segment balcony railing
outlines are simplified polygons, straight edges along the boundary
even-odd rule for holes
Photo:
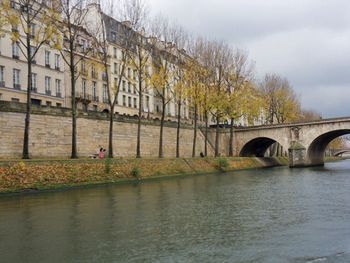
[[[75,99],[78,101],[85,103],[90,103],[92,101],[92,97],[91,95],[86,93],[76,92]]]
[[[45,63],[45,67],[50,68],[51,68],[51,66],[48,62],[46,65]]]
[[[81,75],[85,76],[89,75],[88,74],[87,70],[81,70],[80,73]]]
[[[0,87],[5,87],[5,81],[0,81]]]
[[[56,92],[56,97],[61,98],[62,98],[62,96],[61,92]]]
[[[51,90],[45,90],[45,94],[51,96]]]
[[[13,53],[12,58],[15,59],[19,59],[19,55],[14,55]]]
[[[60,67],[59,66],[55,66],[55,70],[60,71]]]
[[[14,83],[13,88],[17,90],[21,90],[21,84],[15,84]]]
[[[37,93],[37,89],[38,88],[34,87],[30,90],[34,93]]]
[[[92,101],[97,102],[99,102],[99,97],[98,96],[94,96],[93,94],[92,99]]]
[[[103,103],[108,104],[109,103],[108,98],[104,97],[103,99]]]

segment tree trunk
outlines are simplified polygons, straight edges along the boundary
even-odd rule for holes
[[[233,137],[234,133],[233,122],[234,121],[232,117],[231,120],[230,131],[229,146],[229,156],[232,157],[233,157]]]
[[[216,118],[216,128],[215,143],[215,157],[218,157],[219,155],[219,130],[220,118],[218,115]]]
[[[177,127],[176,144],[176,158],[179,158],[180,156],[180,134],[181,118],[181,106],[182,104],[179,100],[178,104],[177,121]]]
[[[136,158],[141,158],[141,127],[142,109],[143,100],[142,85],[142,80],[141,82],[142,76],[140,72],[139,75],[139,102],[138,119],[137,136],[136,156]]]
[[[108,156],[109,158],[113,158],[114,157],[113,146],[113,136],[114,118],[114,104],[113,102],[111,106],[110,104],[109,122],[109,134],[108,151]]]
[[[23,146],[22,159],[29,159],[29,132],[30,126],[31,106],[31,99],[32,81],[31,77],[32,73],[32,58],[30,48],[30,37],[29,33],[26,34],[27,54],[27,67],[28,71],[27,80],[27,100],[26,111],[25,124],[24,135]]]
[[[165,115],[165,100],[166,99],[162,98],[162,113],[160,127],[159,145],[159,158],[163,158],[164,157],[163,152],[163,130]]]
[[[206,158],[208,155],[208,150],[207,152],[208,148],[208,114],[206,110],[205,113],[205,150],[204,148],[205,152],[204,154]]]
[[[194,127],[193,144],[192,153],[192,157],[195,157],[196,151],[196,147],[197,131],[197,114],[198,116],[197,109],[197,105],[195,105],[194,112]]]
[[[71,93],[72,113],[72,146],[71,157],[72,159],[76,159],[78,158],[77,151],[77,113],[75,95],[75,81],[74,52],[74,48],[73,41],[70,41],[70,63],[71,83]]]

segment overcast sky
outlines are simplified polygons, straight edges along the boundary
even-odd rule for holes
[[[300,96],[304,108],[317,110],[325,118],[331,117],[350,116],[350,0],[345,0],[149,0],[150,9],[152,14],[160,13],[176,21],[188,30],[213,39],[224,39],[235,47],[243,48],[249,52],[250,58],[256,62],[257,77],[261,78],[267,73],[277,73],[289,79],[295,90]]]

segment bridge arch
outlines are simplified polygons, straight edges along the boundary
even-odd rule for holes
[[[308,148],[307,155],[308,161],[310,165],[320,165],[324,164],[324,155],[327,145],[333,140],[338,137],[342,136],[346,134],[350,134],[350,129],[340,129],[338,130],[330,131],[316,137],[310,144]]]
[[[272,145],[277,142],[276,140],[266,137],[259,137],[251,140],[246,143],[242,148],[239,154],[239,156],[244,157],[264,157],[265,154],[268,148]]]

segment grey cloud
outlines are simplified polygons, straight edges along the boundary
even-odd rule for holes
[[[350,9],[350,1],[346,0],[234,0],[194,0],[190,1],[182,0],[150,0],[151,8],[155,13],[159,11],[176,20],[190,31],[216,39],[225,39],[234,46],[238,46],[248,50],[252,59],[256,61],[258,76],[262,77],[266,73],[276,72],[288,78],[296,90],[302,96],[302,102],[306,108],[313,108],[322,113],[324,117],[340,115],[350,115],[350,106],[347,100],[350,96],[350,17],[348,13]]]

